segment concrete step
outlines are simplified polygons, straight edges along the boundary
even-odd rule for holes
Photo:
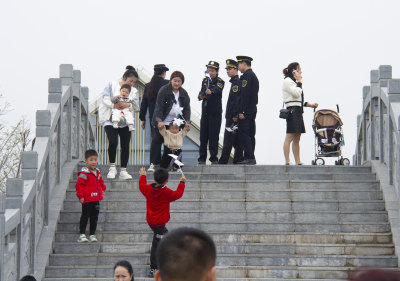
[[[195,222],[199,221],[206,222],[235,222],[239,221],[244,222],[293,222],[301,223],[308,222],[315,223],[323,221],[324,222],[348,223],[353,222],[387,222],[388,218],[387,213],[383,211],[353,212],[345,211],[341,212],[337,211],[323,212],[270,212],[248,211],[244,212],[238,211],[214,211],[210,212],[190,211],[173,211],[171,214],[171,222]],[[147,218],[145,210],[129,211],[116,211],[104,210],[99,215],[98,223],[109,222],[120,222],[143,221]],[[60,214],[60,218],[59,222],[64,223],[75,223],[80,220],[81,210],[75,210],[73,211],[64,211]]]
[[[238,199],[261,200],[266,200],[283,199],[296,201],[297,200],[337,200],[346,201],[350,200],[354,201],[359,200],[382,200],[382,192],[377,190],[375,191],[351,190],[339,190],[341,191],[331,190],[289,190],[271,189],[254,191],[225,189],[211,190],[206,190],[194,189],[189,186],[185,191],[182,199],[196,199],[200,200],[211,199]],[[124,199],[128,200],[140,199],[144,198],[140,191],[134,190],[117,189],[117,187],[111,187],[105,192],[104,200],[119,200]],[[66,200],[77,200],[75,188],[67,191]]]
[[[283,232],[269,232],[266,234],[263,232],[239,232],[231,233],[209,232],[216,244],[217,243],[225,243],[229,242],[234,243],[276,243],[317,244],[392,244],[392,236],[390,232],[384,233],[312,233],[302,232],[291,233]],[[152,241],[153,233],[148,229],[144,232],[136,232],[108,231],[98,232],[96,235],[99,241],[109,242],[130,243],[139,243]],[[58,231],[56,235],[56,242],[76,242],[78,234],[74,231],[63,232]],[[168,226],[169,230],[173,229]]]
[[[234,224],[230,223],[215,223],[201,222],[197,223],[177,222],[168,222],[168,228],[187,227],[192,227],[199,228],[207,232],[209,231],[213,232],[222,230],[228,232],[257,232],[264,231],[265,233],[272,232],[319,232],[326,233],[349,232],[356,232],[363,233],[368,232],[379,233],[390,232],[390,225],[386,222],[380,223],[376,222],[370,223],[365,222],[359,223],[342,223],[338,224],[332,223],[286,223],[282,222],[276,223],[244,222],[246,223],[238,222]],[[131,232],[140,232],[149,230],[149,227],[146,222],[142,221],[132,222],[114,222],[98,223],[97,232],[117,230]],[[79,222],[74,223],[58,223],[57,230],[62,232],[71,231],[78,233],[79,226]]]
[[[385,211],[385,204],[383,200],[364,200],[350,201],[326,200],[296,201],[271,199],[267,201],[262,200],[240,199],[223,200],[219,199],[198,200],[196,199],[181,199],[171,203],[171,210],[193,210],[208,211],[212,210],[219,211],[225,211],[229,210],[234,211],[243,210],[241,211],[252,210],[264,211],[268,212],[279,211],[285,212],[292,211],[296,212],[315,211],[352,211],[356,212],[365,211]],[[145,210],[146,206],[145,198],[136,200],[124,200],[124,199],[108,201],[108,200],[101,202],[101,210],[129,211],[140,210]],[[73,200],[64,200],[63,211],[81,210],[81,204],[77,199]]]
[[[243,270],[236,272],[229,266],[240,266],[244,267],[251,266],[266,268],[267,270],[260,269],[261,272],[255,272],[255,275],[261,275],[269,272],[268,267],[279,267],[280,272],[276,272],[276,274],[281,274],[277,277],[285,277],[294,278],[287,273],[294,270],[297,272],[303,267],[305,272],[312,272],[316,275],[308,276],[304,275],[304,278],[322,278],[327,277],[327,272],[337,272],[336,267],[362,267],[366,266],[385,267],[397,267],[397,258],[390,256],[365,256],[361,257],[357,256],[314,256],[278,255],[230,255],[219,255],[217,258],[217,265],[225,266],[218,271],[219,277],[225,277],[224,272],[230,277],[252,277],[254,276],[245,275]],[[120,259],[126,259],[134,261],[133,265],[135,266],[134,271],[137,276],[144,276],[147,272],[149,255],[145,255],[137,254],[133,260],[131,256],[124,254],[117,254],[106,259],[114,259],[105,264],[101,262],[103,254],[93,255],[80,255],[75,257],[78,259],[84,258],[89,259],[98,260],[98,265],[93,265],[85,266],[77,265],[73,267],[67,265],[57,266],[48,266],[46,270],[46,278],[61,277],[69,276],[70,277],[108,277],[112,276],[112,265]],[[316,270],[312,267],[322,267],[324,270]],[[293,267],[287,272],[285,267]],[[334,278],[342,278],[346,276],[334,276]],[[324,276],[317,276],[316,271]],[[272,278],[278,276],[268,276]],[[143,262],[140,266],[139,261]]]
[[[382,256],[393,255],[394,251],[394,244],[388,244],[379,245],[375,244],[290,244],[276,243],[278,244],[264,243],[217,243],[217,251],[218,255],[223,254],[270,254],[309,255],[352,255],[375,256]],[[115,254],[119,253],[130,254],[150,254],[151,243],[141,243],[101,242],[95,243],[61,242],[57,242],[54,246],[53,254],[62,254],[101,253],[105,254],[110,253]],[[68,260],[65,264],[73,263],[73,260]]]

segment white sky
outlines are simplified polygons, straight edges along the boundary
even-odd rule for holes
[[[260,82],[256,142],[256,157],[259,164],[284,164],[282,148],[285,132],[285,121],[278,118],[278,112],[282,104],[282,69],[290,62],[297,61],[301,64],[306,101],[319,103],[322,108],[335,109],[336,103],[340,105],[346,145],[343,149],[344,155],[351,160],[355,150],[356,134],[356,116],[361,112],[362,86],[369,84],[370,70],[384,64],[391,64],[393,68],[393,78],[400,77],[400,60],[399,1],[351,1],[347,0],[331,1],[316,0],[304,1],[238,1],[234,0],[212,1],[90,1],[74,0],[64,1],[25,0],[21,1],[2,1],[0,5],[0,92],[14,109],[4,120],[10,124],[24,114],[35,124],[35,111],[46,108],[48,77],[58,77],[59,64],[70,63],[82,72],[82,84],[89,87],[90,99],[96,98],[108,81],[120,78],[126,65],[141,65],[151,74],[154,64],[164,63],[172,70],[181,70],[187,78],[183,87],[190,93],[192,109],[201,109],[197,98],[206,63],[210,60],[216,60],[224,67],[226,59],[242,54],[254,57],[253,68]],[[301,160],[309,165],[314,156],[314,135],[311,127],[313,114],[312,109],[307,108],[304,116],[307,133],[301,137]],[[224,93],[224,108],[229,90],[227,82]],[[228,82],[228,77],[222,68],[219,76]]]

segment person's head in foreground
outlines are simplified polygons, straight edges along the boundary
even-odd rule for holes
[[[19,280],[22,281],[37,281],[35,277],[31,275],[27,275],[23,277]]]
[[[215,245],[211,237],[203,231],[198,229],[183,227],[171,231],[161,240],[157,250],[157,256],[158,270],[155,274],[155,281],[216,281],[215,272],[216,250]]]
[[[357,272],[352,273],[350,276],[352,276],[348,279],[351,281],[400,281],[400,272],[398,271],[390,270],[374,269],[370,269],[368,270],[364,270]]]
[[[134,281],[134,277],[132,265],[128,261],[124,260],[120,260],[122,261],[117,262],[114,267],[114,281]]]

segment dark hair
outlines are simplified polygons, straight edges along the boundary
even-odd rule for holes
[[[123,80],[125,80],[130,77],[133,76],[137,78],[139,77],[137,72],[136,72],[135,68],[129,65],[127,67],[126,65],[126,70],[124,74],[123,75]]]
[[[155,99],[157,92],[159,89],[159,78],[162,74],[166,72],[165,70],[157,70],[159,71],[154,71],[154,73],[152,77],[150,82],[147,85],[146,92],[144,93],[144,97],[150,101]]]
[[[118,261],[114,266],[114,274],[116,269],[116,268],[120,266],[126,268],[130,275],[132,275],[132,277],[131,281],[134,281],[134,277],[133,270],[131,263],[125,260],[120,260],[122,261]]]
[[[123,84],[120,89],[121,90],[125,88],[129,90],[130,93],[131,89],[131,86],[127,84]]]
[[[174,71],[171,75],[170,78],[170,82],[171,84],[171,80],[174,78],[179,77],[182,81],[182,85],[184,82],[184,76],[182,72],[178,71]]]
[[[90,149],[86,151],[85,152],[85,156],[84,154],[85,160],[92,156],[98,156],[98,154],[96,150]]]
[[[162,281],[169,281],[176,280],[181,281],[188,280],[195,281],[199,281],[203,279],[207,271],[215,265],[216,257],[216,248],[212,238],[203,231],[195,228],[181,227],[170,232],[161,240],[156,253],[158,266]]]
[[[283,74],[285,75],[285,79],[287,77],[294,78],[293,75],[293,71],[297,69],[299,65],[299,63],[297,62],[293,62],[291,63],[290,63],[287,67],[283,69]]]
[[[35,277],[31,275],[27,275],[23,277],[19,280],[22,281],[37,281]]]
[[[243,60],[243,61],[238,62],[238,66],[240,63],[244,63],[248,66],[251,67],[251,61],[247,60]]]
[[[159,168],[155,170],[154,175],[154,179],[157,184],[163,184],[169,177],[169,175],[168,170],[167,170],[164,168]]]
[[[356,273],[352,273],[349,275],[354,275],[349,278],[350,281],[399,281],[400,279],[400,272],[396,271],[386,270],[377,269],[373,269],[371,270],[367,270]]]

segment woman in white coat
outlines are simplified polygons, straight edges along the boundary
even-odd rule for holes
[[[300,146],[299,146],[301,134],[305,132],[303,117],[303,107],[317,108],[319,104],[315,103],[304,102],[304,95],[302,87],[302,72],[299,63],[293,62],[283,69],[284,79],[282,90],[283,90],[283,99],[287,109],[291,111],[291,115],[287,120],[286,118],[287,123],[286,136],[283,147],[285,160],[286,165],[291,165],[289,155],[290,149],[290,145],[292,142],[292,149],[296,165],[300,165],[304,164],[300,160]]]
[[[118,142],[118,135],[120,140],[121,150],[120,159],[121,157],[121,168],[119,178],[122,179],[132,179],[132,176],[128,173],[126,169],[129,158],[129,149],[131,136],[131,132],[130,132],[127,124],[119,124],[117,129],[113,128],[113,124],[111,121],[112,108],[123,109],[129,107],[134,111],[139,111],[139,101],[137,89],[133,87],[136,83],[138,79],[138,74],[133,66],[127,66],[122,78],[122,80],[109,82],[102,93],[102,101],[99,106],[99,123],[103,126],[107,136],[109,144],[108,151],[110,167],[107,178],[112,179],[116,178],[117,171],[115,161]],[[114,104],[110,101],[112,97],[120,95],[120,89],[123,84],[131,85],[131,91],[129,97],[132,97],[134,100],[133,104],[121,102]]]

